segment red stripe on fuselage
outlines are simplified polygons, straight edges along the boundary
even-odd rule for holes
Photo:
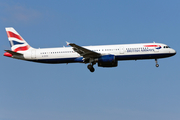
[[[10,31],[7,31],[8,38],[11,37],[13,37],[23,41],[23,38],[21,36],[14,33]]]
[[[14,50],[14,52],[21,51],[25,51],[29,49],[30,48],[28,44],[27,46],[19,47]]]
[[[144,47],[160,47],[160,45],[144,45]]]

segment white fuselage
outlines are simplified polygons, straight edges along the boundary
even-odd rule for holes
[[[83,46],[84,48],[103,54],[101,55],[106,55],[110,54],[115,56],[116,60],[128,60],[147,59],[155,59],[173,56],[174,54],[175,56],[176,52],[174,49],[168,47],[167,45],[159,43],[145,43],[143,44],[128,44],[110,45],[90,46]],[[26,60],[37,62],[48,63],[66,63],[79,62],[83,62],[83,57],[78,54],[78,53],[74,51],[72,47],[61,47],[60,48],[56,48],[36,49],[30,49],[28,50],[29,51],[23,52],[24,58]]]

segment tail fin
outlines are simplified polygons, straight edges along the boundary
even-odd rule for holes
[[[21,51],[25,51],[29,49],[30,48],[32,47],[19,35],[15,29],[11,27],[7,27],[6,29],[5,27],[7,34],[11,47],[11,50],[15,52]]]

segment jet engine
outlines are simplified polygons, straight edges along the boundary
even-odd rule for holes
[[[98,66],[101,67],[117,67],[118,63],[115,59],[115,56],[113,55],[103,55],[105,56],[100,56],[102,57],[98,58]]]

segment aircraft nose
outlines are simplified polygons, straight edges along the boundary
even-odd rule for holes
[[[173,48],[171,51],[173,54],[174,56],[176,53],[176,52]]]

